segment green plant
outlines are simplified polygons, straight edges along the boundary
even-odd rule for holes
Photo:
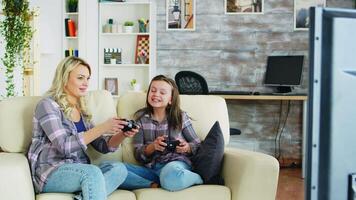
[[[130,85],[133,87],[137,82],[137,80],[136,79],[132,79],[130,82]]]
[[[67,0],[68,11],[71,12],[77,12],[78,0]]]
[[[6,69],[5,71],[6,85],[6,97],[15,96],[14,87],[14,68],[20,67],[23,72],[24,64],[26,60],[24,56],[24,50],[29,49],[34,30],[32,28],[30,22],[34,15],[34,11],[29,11],[29,4],[28,0],[2,0],[3,12],[5,16],[0,25],[0,30],[1,34],[4,38],[5,44],[5,48],[4,57],[1,59]]]
[[[124,26],[133,26],[134,24],[134,22],[130,21],[126,21],[124,24]]]

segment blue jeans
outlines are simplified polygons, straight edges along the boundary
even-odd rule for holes
[[[53,192],[72,193],[81,191],[82,193],[83,200],[106,200],[108,195],[115,191],[118,187],[126,178],[127,174],[127,170],[124,164],[119,162],[113,162],[107,161],[99,165],[99,167],[91,164],[81,164],[77,163],[71,164],[65,164],[61,166],[56,170],[49,176],[45,185],[44,184],[43,192]]]
[[[176,191],[181,190],[196,184],[202,184],[203,182],[199,175],[191,171],[191,167],[184,162],[180,161],[172,161],[165,164],[158,163],[154,165],[152,169],[143,166],[139,166],[131,164],[125,164],[128,170],[128,174],[126,180],[119,187],[125,189],[130,189],[149,188],[152,183],[156,183],[160,184],[162,188],[171,191]]]

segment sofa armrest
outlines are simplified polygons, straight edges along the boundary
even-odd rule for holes
[[[29,165],[27,158],[23,154],[19,153],[0,153],[0,199],[13,200],[23,199],[30,200],[34,200],[35,195],[34,192]]]
[[[277,160],[273,157],[266,154],[244,150],[228,148],[225,149],[224,158],[223,169],[222,173],[225,180],[225,185],[230,188],[232,200],[254,200],[259,199],[270,200],[274,200],[276,196],[277,187],[278,183],[279,169],[279,164]]]

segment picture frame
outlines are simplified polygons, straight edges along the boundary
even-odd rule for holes
[[[150,44],[149,35],[138,35],[137,38],[135,56],[135,64],[149,64],[149,62],[150,48],[149,50]]]
[[[166,0],[166,30],[169,31],[195,31],[196,23],[196,0]]]
[[[104,80],[105,90],[109,91],[112,95],[118,95],[118,78],[105,78]]]
[[[302,30],[307,31],[309,26],[309,8],[313,6],[319,7],[325,7],[326,3],[326,1],[324,0],[294,0],[294,30]]]
[[[263,14],[264,12],[264,0],[225,0],[225,14],[233,14],[231,15],[238,14]]]

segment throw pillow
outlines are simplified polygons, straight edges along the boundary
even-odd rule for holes
[[[224,185],[224,181],[221,175],[222,164],[224,151],[224,140],[220,125],[217,120],[212,127],[204,140],[201,144],[195,155],[192,157],[193,167],[193,171],[199,174],[202,178],[205,184],[215,184]]]

